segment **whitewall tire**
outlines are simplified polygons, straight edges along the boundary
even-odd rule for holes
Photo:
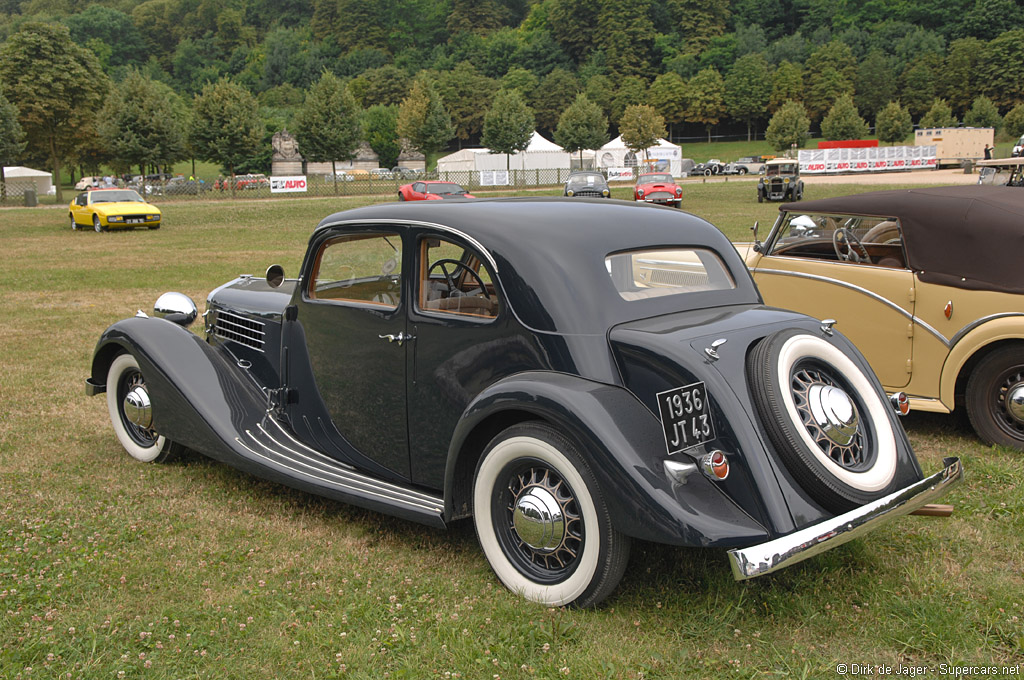
[[[510,427],[493,439],[479,462],[474,481],[473,496],[474,523],[479,541],[491,568],[506,587],[527,599],[550,606],[593,606],[612,593],[624,573],[629,554],[629,539],[615,530],[594,476],[573,442],[545,423],[530,422]]]
[[[106,383],[106,394],[108,409],[114,431],[119,441],[128,454],[140,462],[166,462],[181,452],[184,448],[168,440],[150,427],[134,422],[126,411],[126,400],[131,392],[135,391],[135,395],[145,395],[145,382],[137,361],[133,355],[124,353],[117,356],[109,368]]]

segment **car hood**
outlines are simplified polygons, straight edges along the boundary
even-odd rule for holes
[[[636,189],[642,189],[646,191],[651,190],[667,190],[674,191],[678,185],[674,183],[646,183],[637,185]]]
[[[128,201],[122,202],[114,202],[95,204],[91,206],[95,212],[102,214],[115,214],[125,212],[135,212],[158,213],[161,211],[151,204]]]

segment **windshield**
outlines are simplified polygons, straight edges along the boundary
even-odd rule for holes
[[[603,175],[598,173],[588,173],[584,174],[578,174],[570,176],[567,183],[569,187],[585,186],[606,187],[607,183]]]
[[[95,204],[99,203],[116,202],[144,202],[141,196],[133,190],[125,190],[105,191],[91,191],[91,203]]]
[[[768,176],[783,175],[789,175],[796,174],[796,164],[778,164],[776,165],[770,165],[766,166],[766,173]]]
[[[667,173],[655,173],[651,174],[644,174],[639,177],[638,183],[673,183],[674,181],[671,175]]]
[[[426,186],[429,193],[440,194],[457,194],[466,193],[464,189],[459,185],[454,183],[432,183]]]

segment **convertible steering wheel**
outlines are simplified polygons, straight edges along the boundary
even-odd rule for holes
[[[833,233],[832,239],[835,252],[840,261],[849,261],[870,263],[870,258],[865,248],[853,231],[843,227],[839,227]]]
[[[427,274],[428,278],[435,269],[440,268],[444,276],[449,288],[449,297],[453,296],[454,292],[457,291],[462,295],[462,292],[455,283],[454,275],[459,269],[463,269],[476,280],[485,298],[490,301],[490,296],[482,279],[476,271],[463,262],[458,260],[447,258],[436,260],[430,267]],[[453,269],[450,272],[447,265],[452,265]]]

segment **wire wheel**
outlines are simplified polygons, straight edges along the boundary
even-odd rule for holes
[[[858,471],[870,466],[866,449],[864,428],[860,426],[858,409],[848,395],[826,371],[813,366],[801,365],[792,374],[791,383],[796,409],[813,441],[827,457],[843,468],[853,471]]]

